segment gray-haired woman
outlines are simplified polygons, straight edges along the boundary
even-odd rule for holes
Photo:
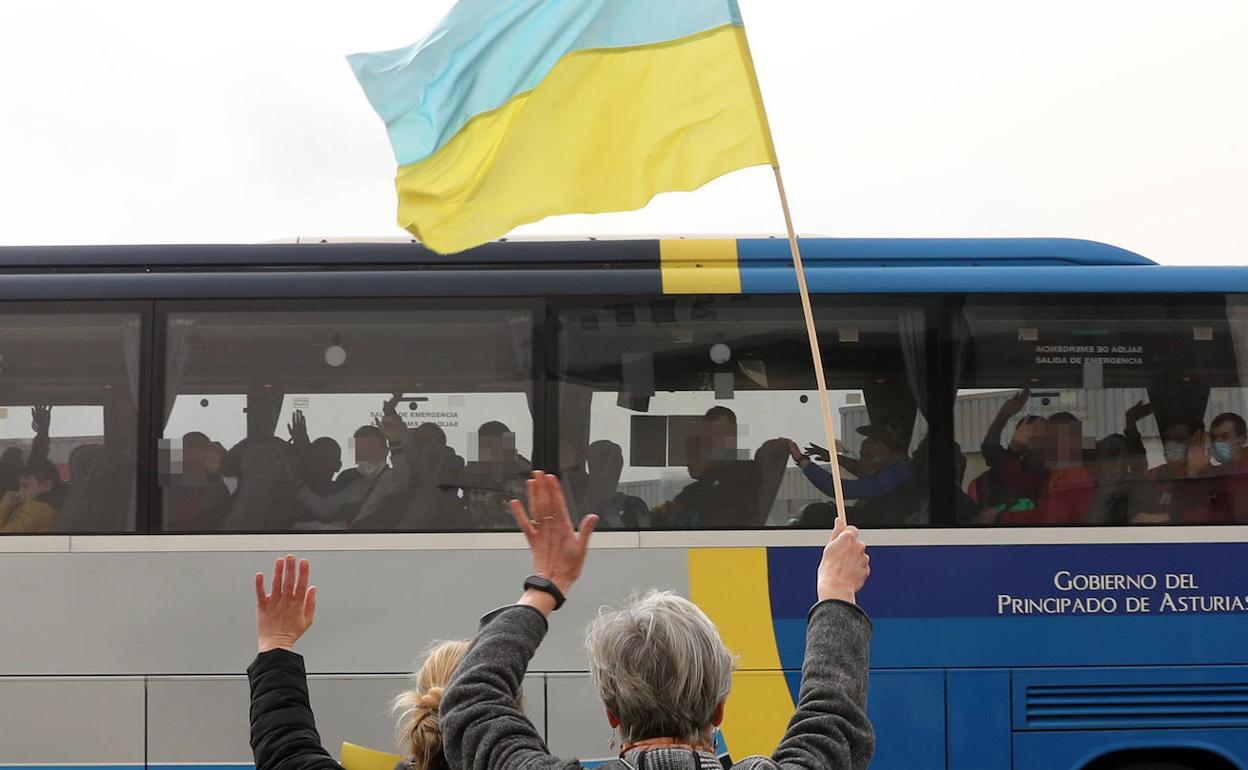
[[[609,724],[618,730],[623,747],[618,766],[641,770],[722,770],[710,744],[713,730],[722,720],[731,682],[732,658],[711,621],[692,603],[671,593],[653,592],[618,609],[604,611],[590,626],[586,640],[590,671],[600,691]],[[511,507],[530,544],[535,569],[518,604],[490,612],[453,678],[443,701],[442,723],[448,762],[460,770],[577,770],[578,761],[553,757],[517,703],[526,668],[547,630],[547,618],[561,603],[579,576],[597,517],[588,516],[575,531],[556,477],[537,472],[527,484],[532,518],[517,501]],[[785,736],[770,760],[786,770],[865,768],[874,750],[874,734],[865,712],[870,622],[853,601],[869,573],[869,561],[855,528],[838,527],[824,551],[816,580],[819,601],[809,613],[806,654],[799,701]],[[755,758],[751,764],[768,764],[767,759]]]

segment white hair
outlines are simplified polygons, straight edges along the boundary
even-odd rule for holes
[[[587,629],[585,644],[590,673],[607,708],[620,720],[621,739],[626,743],[650,738],[665,737],[692,743],[709,742],[715,710],[730,693],[734,659],[711,620],[692,602],[669,591],[652,591],[617,608],[604,608]]]

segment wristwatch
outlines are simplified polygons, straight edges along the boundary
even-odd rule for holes
[[[549,594],[555,601],[555,610],[560,609],[566,601],[566,598],[560,589],[551,581],[547,578],[535,575],[531,575],[525,579],[523,585],[525,589],[534,589]]]

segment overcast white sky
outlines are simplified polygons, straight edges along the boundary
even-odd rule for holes
[[[741,0],[798,225],[804,233],[846,236],[1073,236],[1108,241],[1170,264],[1248,263],[1248,4],[1240,0],[1051,0],[1041,4],[987,0],[831,2],[824,0]],[[297,236],[402,236],[394,221],[393,160],[385,135],[342,58],[350,52],[398,47],[420,39],[450,6],[450,0],[216,0],[0,0],[0,244],[252,242]],[[778,232],[783,225],[769,171],[755,168],[732,175],[692,194],[662,196],[643,212],[553,219],[521,230],[526,234],[681,234]]]

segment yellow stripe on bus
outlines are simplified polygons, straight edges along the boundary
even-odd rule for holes
[[[781,739],[795,706],[781,668],[770,605],[766,548],[730,549],[695,549],[689,550],[690,596],[708,615],[717,626],[724,641],[738,658],[732,693],[728,701],[722,729],[727,747],[732,755],[739,758],[755,754],[771,755]]]
[[[741,290],[741,278],[736,239],[672,239],[660,241],[662,284],[664,294],[739,294]]]

